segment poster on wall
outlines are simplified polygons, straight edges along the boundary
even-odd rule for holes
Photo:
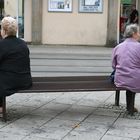
[[[103,0],[79,0],[79,12],[83,12],[96,13],[102,13],[103,11]]]
[[[48,0],[48,11],[55,12],[72,12],[72,0]]]

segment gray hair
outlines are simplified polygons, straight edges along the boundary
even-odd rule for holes
[[[14,35],[15,36],[17,32],[18,25],[17,24],[16,19],[13,18],[9,16],[8,17],[4,17],[1,22],[1,28],[5,31],[8,36],[10,35]]]
[[[129,24],[131,25],[127,25],[124,33],[124,37],[126,38],[130,38],[134,35],[132,34],[139,32],[139,26],[136,24]]]

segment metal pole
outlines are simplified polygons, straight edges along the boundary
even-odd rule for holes
[[[16,13],[17,24],[18,24],[18,20],[19,12],[19,0],[17,0]],[[19,36],[18,31],[19,33],[19,29],[17,29],[17,38]]]

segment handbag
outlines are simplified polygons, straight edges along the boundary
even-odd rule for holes
[[[115,74],[115,70],[113,70],[110,75],[110,80],[113,84],[114,82]]]

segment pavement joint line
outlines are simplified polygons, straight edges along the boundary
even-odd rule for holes
[[[98,140],[102,140],[102,139],[113,126],[115,123],[119,118],[120,118],[121,112],[118,116],[110,126],[108,126],[108,128],[101,138]]]
[[[94,113],[92,112],[97,110],[97,108],[94,110],[85,117],[85,118],[75,125],[75,127],[72,128],[71,131],[70,131],[60,140],[63,140],[67,135],[68,137],[68,133],[69,134],[76,128],[78,128],[76,127],[81,125],[80,124],[86,120],[89,116],[93,114]]]
[[[20,119],[29,114],[30,113],[26,113],[24,114],[20,116],[18,116],[20,117],[12,121],[8,122],[5,123],[8,124],[4,126],[0,128],[0,129],[3,128],[8,125]],[[32,112],[36,110],[49,103],[55,100],[57,97],[44,104],[36,108],[31,111]],[[8,120],[8,113],[7,115],[7,122]]]
[[[39,129],[46,124],[54,119],[61,114],[67,110],[68,109],[66,109],[62,111],[53,117],[52,117],[46,122],[39,126],[37,129]],[[33,133],[36,128],[33,130],[33,131],[23,138],[23,139],[24,140],[24,138],[27,138],[25,137],[32,135],[30,134],[34,134]]]

